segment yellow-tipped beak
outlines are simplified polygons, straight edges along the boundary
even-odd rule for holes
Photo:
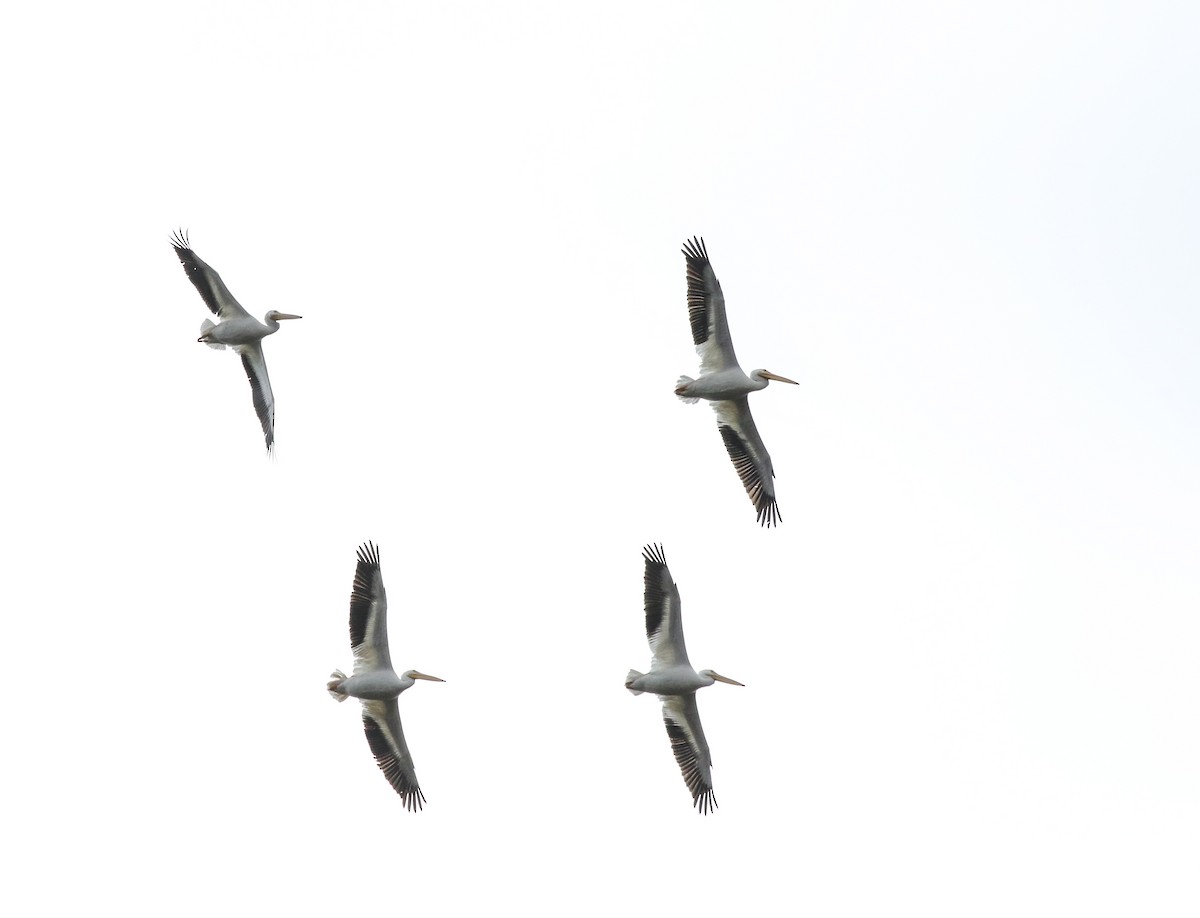
[[[764,378],[771,380],[785,383],[799,385],[796,381],[792,380],[764,370],[761,374]]]

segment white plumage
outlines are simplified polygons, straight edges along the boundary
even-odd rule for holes
[[[251,316],[233,297],[217,272],[196,255],[183,231],[179,229],[172,237],[172,244],[185,272],[210,309],[220,320],[219,324],[205,318],[198,341],[216,349],[232,347],[240,356],[251,387],[254,407],[261,424],[268,451],[273,448],[275,407],[273,394],[262,349],[262,339],[278,330],[280,320],[299,319],[303,317],[274,310],[267,312],[262,323]]]
[[[410,669],[399,677],[392,668],[387,635],[387,603],[377,547],[369,542],[359,547],[350,605],[350,637],[355,661],[353,675],[348,677],[338,669],[333,672],[327,685],[330,695],[340,702],[349,697],[359,698],[363,706],[363,725],[371,749],[381,770],[408,810],[421,809],[425,801],[402,730],[397,701],[399,695],[420,680],[444,682],[439,678]]]
[[[651,671],[647,674],[630,669],[624,686],[636,696],[646,691],[656,693],[661,701],[664,721],[674,754],[696,808],[705,815],[717,807],[711,779],[711,757],[700,720],[695,695],[697,690],[717,682],[741,686],[739,682],[707,669],[695,672],[688,659],[682,629],[680,596],[666,563],[665,554],[660,545],[648,545],[643,549],[644,565],[644,603],[646,630],[652,655]]]
[[[689,318],[695,346],[701,360],[700,379],[680,376],[674,393],[689,404],[701,399],[709,400],[717,415],[719,429],[733,464],[754,506],[761,525],[774,526],[780,519],[773,484],[774,473],[770,457],[751,416],[747,395],[766,387],[771,380],[792,384],[796,382],[763,369],[754,369],[748,377],[738,364],[731,341],[721,287],[709,260],[703,240],[695,237],[684,244],[687,272]]]

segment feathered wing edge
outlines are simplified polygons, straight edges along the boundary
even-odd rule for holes
[[[713,407],[717,414],[719,429],[732,463],[756,511],[758,523],[763,526],[775,526],[781,521],[773,486],[773,466],[749,410],[748,399],[744,397],[730,401],[714,402]]]
[[[253,406],[262,428],[268,453],[273,450],[275,413],[274,400],[261,343],[242,345],[237,348],[252,391]]]
[[[663,718],[674,756],[693,800],[693,806],[706,815],[717,808],[717,804],[711,781],[711,758],[700,722],[694,693],[681,696],[664,696],[663,701]]]
[[[357,561],[350,601],[350,617],[349,622],[351,647],[357,646],[366,641],[371,605],[376,599],[376,589],[382,590],[382,580],[379,549],[373,542],[369,541],[359,547],[356,553]]]
[[[172,234],[171,243],[188,277],[212,313],[223,320],[239,317],[248,317],[248,313],[244,309],[232,295],[217,272],[197,255],[190,246],[186,231],[179,229]]]
[[[657,543],[643,547],[644,567],[644,606],[646,633],[653,658],[660,665],[689,664],[682,631],[680,594],[667,565],[663,547]]]
[[[350,601],[349,630],[352,650],[355,658],[355,673],[391,666],[387,627],[387,598],[383,580],[378,546],[369,541],[357,549],[357,560]]]
[[[701,358],[701,369],[706,372],[720,371],[737,364],[728,324],[723,293],[710,261],[702,238],[694,237],[684,243],[683,253],[686,260],[687,296],[689,320],[694,343]]]
[[[406,809],[412,811],[421,810],[426,801],[417,781],[411,757],[407,749],[400,723],[397,703],[394,699],[388,702],[363,702],[363,724],[368,743],[379,767],[394,790],[399,794]]]
[[[669,597],[664,585],[664,579],[671,580],[663,547],[659,544],[651,544],[643,547],[644,567],[644,608],[647,639],[652,643],[661,628],[667,601]]]
[[[714,292],[707,281],[710,275],[715,285],[715,291],[719,296],[721,292],[710,263],[704,242],[700,237],[685,241],[682,251],[686,260],[687,298],[689,320],[695,346],[699,346],[705,343],[710,335],[709,296]]]

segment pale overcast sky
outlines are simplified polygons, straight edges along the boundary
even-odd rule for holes
[[[6,411],[3,642],[8,654],[8,751],[2,764],[8,897],[18,914],[609,915],[667,911],[832,916],[1195,915],[1198,907],[1200,612],[1200,268],[1200,13],[1187,3],[114,3],[27,4],[6,13],[0,44],[5,100]],[[705,237],[741,361],[798,380],[751,396],[775,469],[782,526],[760,530],[705,405],[681,405],[670,389],[698,367],[688,328],[682,241]],[[428,806],[408,814],[371,759],[357,711],[325,694],[328,672],[351,665],[346,619],[357,544],[381,545],[394,663],[445,677],[404,693],[401,714]],[[690,659],[746,683],[700,692],[719,812],[694,812],[652,696],[630,697],[623,675],[650,664],[642,617],[641,546],[661,540],[681,591]],[[249,311],[300,313],[264,346],[277,401],[277,457],[267,459],[240,362],[195,342],[206,311],[168,243],[179,226]]]

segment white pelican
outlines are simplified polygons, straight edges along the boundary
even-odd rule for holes
[[[647,635],[653,656],[649,675],[630,669],[624,686],[635,696],[647,691],[656,693],[662,703],[663,717],[675,757],[696,807],[706,814],[717,807],[710,776],[711,758],[699,717],[695,694],[697,689],[711,685],[716,681],[739,686],[744,684],[707,669],[696,672],[688,660],[682,629],[680,596],[676,585],[671,577],[661,545],[644,546],[644,604]]]
[[[272,449],[274,441],[274,401],[261,344],[263,338],[276,332],[280,320],[299,319],[303,317],[274,310],[267,312],[262,323],[247,313],[228,290],[217,272],[197,256],[191,248],[185,232],[180,230],[173,234],[172,243],[185,272],[210,309],[221,321],[217,324],[205,318],[198,341],[220,350],[230,345],[240,356],[252,390],[253,404],[263,430],[268,451]]]
[[[674,393],[687,404],[700,399],[708,399],[717,415],[719,429],[732,462],[757,512],[757,518],[761,525],[775,525],[780,519],[772,481],[774,474],[770,457],[755,426],[748,404],[748,394],[766,387],[771,380],[792,384],[796,382],[763,369],[755,369],[748,377],[738,364],[731,341],[721,287],[709,260],[703,240],[695,237],[684,244],[688,288],[687,297],[690,323],[695,346],[701,360],[701,377],[680,376]]]
[[[425,800],[418,783],[412,760],[403,735],[397,701],[399,695],[420,680],[443,682],[440,678],[411,669],[399,677],[392,668],[387,637],[387,600],[381,572],[378,548],[369,542],[359,547],[350,604],[350,637],[355,662],[353,675],[348,677],[338,669],[333,672],[327,685],[330,695],[341,703],[351,696],[361,700],[363,707],[363,723],[368,742],[378,765],[409,811],[421,809]]]

